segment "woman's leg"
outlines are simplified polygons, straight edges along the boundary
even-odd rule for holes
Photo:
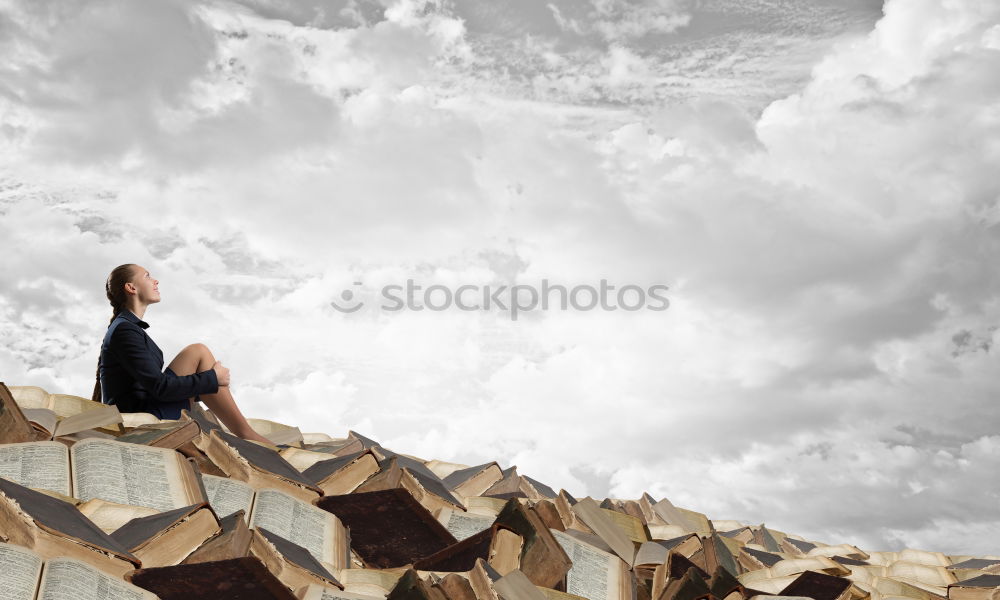
[[[264,442],[270,444],[268,440],[253,430],[236,404],[228,386],[220,386],[217,393],[209,394],[201,394],[200,398],[211,411],[236,435],[245,439]],[[197,343],[185,347],[171,362],[168,366],[177,375],[188,375],[212,369],[216,361],[210,350],[203,344]]]

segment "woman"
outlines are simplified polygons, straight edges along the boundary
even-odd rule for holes
[[[163,353],[144,330],[150,326],[142,318],[149,305],[161,301],[157,282],[146,269],[134,264],[127,264],[114,268],[106,282],[106,294],[114,311],[103,342],[97,372],[93,400],[116,405],[121,412],[149,412],[163,419],[180,419],[181,410],[190,408],[192,400],[201,400],[236,435],[245,439],[270,443],[249,425],[237,406],[229,389],[230,373],[205,345],[198,343],[187,346],[174,358],[163,373]]]

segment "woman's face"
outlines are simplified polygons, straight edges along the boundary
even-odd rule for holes
[[[161,298],[158,289],[158,280],[154,279],[146,269],[140,266],[136,266],[136,272],[131,283],[135,286],[136,294],[139,300],[147,305],[159,302]]]

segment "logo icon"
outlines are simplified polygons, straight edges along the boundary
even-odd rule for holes
[[[363,307],[364,303],[363,301],[358,300],[356,305],[352,306],[342,306],[336,301],[331,301],[330,304],[336,310],[343,313],[353,313],[359,310]],[[351,303],[354,299],[355,293],[350,289],[346,289],[341,292],[340,297],[345,303]],[[353,282],[353,286],[361,286],[363,282],[357,281]]]

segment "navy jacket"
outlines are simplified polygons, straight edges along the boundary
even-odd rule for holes
[[[99,367],[103,403],[116,405],[121,412],[149,412],[163,419],[179,419],[181,410],[191,407],[189,399],[205,393],[216,393],[219,387],[216,372],[211,370],[184,376],[162,371],[164,362],[162,351],[144,331],[150,326],[126,308],[110,323],[102,345]]]

